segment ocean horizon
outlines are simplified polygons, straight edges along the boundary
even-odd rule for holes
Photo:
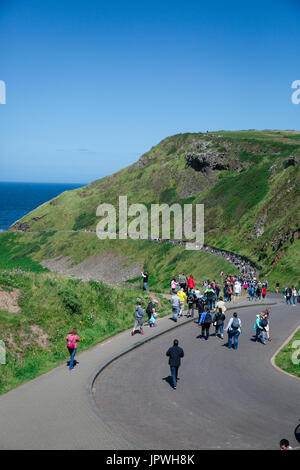
[[[82,187],[86,185],[86,183],[79,184],[73,183],[41,183],[35,182],[31,183],[25,182],[0,182],[0,232],[5,232],[15,222],[42,204],[52,199],[62,193],[62,192]]]

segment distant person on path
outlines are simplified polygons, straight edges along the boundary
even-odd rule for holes
[[[275,289],[276,293],[280,292],[279,291],[280,283],[278,282],[276,282]]]
[[[194,317],[194,310],[197,299],[197,298],[195,294],[194,289],[193,289],[188,293],[187,297],[188,311],[187,317]]]
[[[173,389],[176,390],[177,383],[178,379],[178,370],[181,364],[181,360],[184,356],[184,352],[182,348],[178,346],[179,342],[176,338],[173,343],[173,347],[169,348],[166,354],[169,358],[169,362],[173,384]]]
[[[284,290],[284,294],[286,301],[287,306],[289,304],[291,305],[292,304],[291,299],[292,295],[292,291],[290,287],[286,287]]]
[[[176,288],[178,284],[175,279],[174,277],[171,282],[171,293],[174,294],[175,294],[176,290]]]
[[[241,333],[241,321],[238,317],[238,313],[234,312],[232,318],[230,319],[228,324],[226,328],[228,335],[228,341],[227,345],[230,350],[232,347],[232,341],[233,343],[233,349],[236,350],[238,349],[238,344],[239,336]]]
[[[143,289],[147,291],[148,291],[148,281],[149,275],[148,271],[145,271],[145,273],[142,272],[141,274],[143,279]]]
[[[201,315],[202,315],[205,309],[205,299],[203,297],[198,299],[198,305],[197,303],[199,317],[198,322],[199,325],[200,323]]]
[[[184,305],[187,298],[186,294],[183,287],[181,287],[181,288],[177,293],[177,294],[180,299],[180,310],[178,316],[178,317],[182,317],[183,315],[184,309]]]
[[[195,281],[192,275],[191,274],[187,281],[188,291],[190,291],[195,288]]]
[[[73,328],[67,336],[66,341],[67,339],[67,347],[70,354],[70,358],[69,369],[70,371],[74,369],[74,360],[77,350],[77,343],[80,342],[80,338],[77,334],[77,329]]]
[[[267,292],[267,288],[264,286],[262,289],[262,298],[265,299]]]
[[[233,299],[233,303],[239,303],[239,299],[241,292],[241,285],[239,281],[235,281],[233,289],[233,293],[234,295]]]
[[[215,292],[211,286],[210,283],[204,293],[209,310],[212,310],[213,306],[213,301],[215,297]]]
[[[136,318],[135,323],[133,329],[131,333],[132,337],[135,333],[136,329],[139,324],[140,327],[140,333],[143,334],[144,334],[143,327],[143,321],[144,311],[142,307],[143,303],[142,301],[139,301],[139,303],[136,307]]]
[[[293,285],[291,294],[292,298],[293,306],[296,306],[297,292],[296,288]]]
[[[180,299],[178,295],[178,293],[174,293],[171,298],[172,312],[172,317],[175,322],[177,322],[178,314],[179,316],[180,304]]]
[[[254,289],[253,285],[251,285],[248,290],[249,297],[249,301],[252,300],[254,300],[255,289]]]
[[[183,289],[186,293],[187,287],[187,279],[184,273],[180,274],[179,273],[178,280],[178,281],[180,288],[184,288]]]
[[[216,310],[217,312],[220,308],[222,309],[222,313],[225,313],[226,309],[227,310],[224,300],[223,302],[223,298],[221,295],[220,297],[216,304]]]

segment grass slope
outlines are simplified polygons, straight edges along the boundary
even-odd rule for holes
[[[138,162],[114,174],[90,184],[85,187],[63,193],[52,201],[45,203],[20,221],[32,230],[95,228],[98,221],[96,210],[98,205],[105,202],[117,205],[119,195],[127,195],[129,204],[139,202],[144,203],[149,207],[151,203],[205,203],[205,242],[211,244],[244,254],[265,267],[262,275],[267,274],[274,265],[277,256],[284,250],[285,258],[290,258],[287,267],[281,262],[276,268],[276,275],[296,284],[300,278],[299,266],[289,252],[294,253],[293,242],[299,235],[300,203],[300,176],[299,172],[300,146],[300,133],[291,131],[254,131],[218,132],[212,137],[206,134],[179,134],[165,139],[141,157]],[[185,156],[189,152],[206,152],[198,146],[209,145],[208,150],[225,153],[224,162],[234,162],[243,167],[241,171],[217,170],[211,172],[207,175],[186,166]],[[299,164],[287,166],[287,161],[294,157]],[[49,246],[56,240],[50,237],[43,241]],[[275,282],[274,276],[270,275],[271,283]]]
[[[22,311],[19,315],[0,310],[0,325],[1,339],[6,343],[6,365],[0,365],[0,394],[4,393],[17,386],[53,368],[63,361],[68,357],[65,338],[71,328],[77,327],[81,341],[79,349],[83,350],[104,339],[128,328],[133,326],[135,315],[135,308],[137,297],[143,298],[146,303],[151,299],[141,291],[129,286],[125,289],[109,287],[104,284],[93,281],[85,282],[47,273],[24,273],[9,271],[0,271],[0,287],[9,291],[13,288],[18,288],[22,292],[19,302]],[[161,297],[161,307],[160,312],[162,316],[169,312],[169,302]],[[44,332],[48,336],[47,341],[41,341]],[[31,328],[38,328],[38,334],[36,335]]]

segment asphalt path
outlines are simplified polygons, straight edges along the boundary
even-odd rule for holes
[[[237,352],[224,346],[227,341],[211,336],[208,341],[199,340],[200,328],[194,323],[188,323],[183,326],[152,340],[115,361],[100,374],[94,383],[95,401],[101,415],[114,433],[134,444],[134,448],[158,449],[278,449],[279,439],[286,438],[295,446],[293,432],[300,419],[300,380],[283,373],[271,365],[271,358],[286,339],[300,323],[300,303],[295,308],[282,303],[271,307],[270,331],[272,340],[265,345],[253,342],[253,326],[260,307],[237,308],[243,326]],[[186,352],[179,373],[180,380],[176,392],[170,385],[170,372],[166,351],[172,344],[175,337]],[[225,326],[232,313],[228,311]]]

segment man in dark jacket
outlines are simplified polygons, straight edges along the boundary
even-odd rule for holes
[[[173,347],[169,348],[169,349],[166,354],[169,358],[169,362],[173,383],[173,387],[176,391],[176,387],[178,378],[178,370],[180,366],[181,362],[181,358],[185,357],[184,356],[184,352],[183,349],[178,346],[178,342],[179,343],[177,339],[175,339],[173,345]]]

